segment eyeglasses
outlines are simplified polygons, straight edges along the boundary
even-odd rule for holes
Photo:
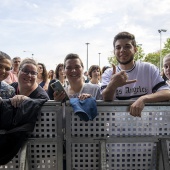
[[[25,68],[21,68],[23,69],[19,69],[23,72],[23,74],[27,75],[31,74],[31,76],[36,76],[38,73],[34,71],[31,71]]]
[[[6,67],[0,64],[0,70],[6,69],[4,70],[7,72],[8,72],[12,69],[10,67]]]

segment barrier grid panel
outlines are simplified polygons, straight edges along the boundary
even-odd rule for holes
[[[86,143],[72,143],[72,170],[99,170],[98,163],[99,165],[99,148],[98,144]]]
[[[127,112],[121,112],[123,113],[117,112],[100,112],[100,109],[99,111],[99,115],[92,121],[85,122],[81,120],[78,116],[72,115],[71,120],[72,123],[71,128],[71,135],[74,137],[98,137],[119,136],[145,136],[170,135],[170,123],[169,125],[170,119],[170,112],[143,112],[141,118],[132,116]]]
[[[156,170],[157,162],[157,156],[156,156],[159,151],[157,151],[157,142],[159,137],[165,137],[170,135],[170,111],[169,107],[151,106],[146,106],[142,113],[142,117],[135,117],[131,116],[127,110],[128,106],[98,106],[98,116],[92,121],[85,122],[81,120],[78,116],[73,113],[72,109],[68,110],[69,113],[66,113],[66,138],[68,146],[67,148],[68,160],[70,155],[71,162],[68,162],[68,167],[72,166],[72,170],[97,170],[102,167],[99,167],[99,146],[96,141],[102,140],[106,140],[106,169],[109,170]],[[132,140],[126,139],[133,136]]]
[[[20,153],[19,151],[18,155],[15,156],[8,164],[4,165],[0,165],[0,170],[18,170],[19,168],[19,157]]]
[[[30,141],[28,144],[28,157],[27,157],[29,168],[31,170],[41,170],[43,169],[48,170],[46,169],[55,170],[59,169],[57,167],[58,162],[57,161],[58,154],[57,156],[57,142],[55,141]],[[62,154],[61,155],[62,157]]]
[[[58,119],[62,119],[61,115],[58,115],[60,114],[55,111],[57,111],[59,112],[61,108],[59,107],[53,106],[49,107],[45,106],[42,110],[41,114],[38,115],[36,124],[33,132],[30,137],[37,138],[53,138],[57,137],[58,132],[57,131],[57,127],[58,123],[62,122],[60,121],[61,122],[57,122]],[[44,108],[45,108],[47,109],[45,110]]]
[[[56,170],[60,170],[62,166],[63,156],[62,146],[63,142],[62,121],[62,108],[59,104],[59,106],[52,104],[51,105],[49,101],[48,106],[44,105],[41,110],[41,113],[38,115],[36,123],[34,130],[29,136],[27,144],[28,145],[27,152],[27,158],[26,158],[28,162],[29,170],[40,170],[45,169]],[[0,165],[0,169],[4,170],[8,169],[15,170],[19,170],[20,162],[20,151],[8,164],[1,166]],[[22,166],[26,166],[26,163],[25,165]]]
[[[109,170],[156,170],[156,152],[157,154],[156,147],[156,143],[110,143],[106,145],[107,153],[107,163]]]

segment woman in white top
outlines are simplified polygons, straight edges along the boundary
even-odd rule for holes
[[[91,84],[96,84],[100,86],[101,84],[100,79],[101,81],[101,70],[99,66],[97,65],[92,65],[89,69],[88,74],[90,78],[89,84],[90,83]]]
[[[74,54],[72,53],[67,55],[64,61],[64,68],[66,76],[69,82],[69,87],[68,85],[65,89],[70,99],[71,98],[75,98],[77,97],[83,100],[87,98],[92,96],[93,97],[97,100],[103,99],[102,98],[99,85],[89,84],[84,82],[83,77],[84,66],[80,57],[76,54]],[[62,101],[65,97],[65,92],[62,92],[58,94],[57,92],[54,92],[54,100],[58,101]]]

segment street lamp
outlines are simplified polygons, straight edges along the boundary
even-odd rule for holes
[[[86,42],[88,43],[84,43],[87,45],[87,72],[88,70],[88,45],[91,43]]]
[[[161,46],[162,40],[162,36],[161,32],[166,32],[168,30],[163,29],[159,29],[158,31],[160,34],[160,73],[162,70],[162,50]]]
[[[99,68],[100,66],[100,54],[102,53],[98,53],[99,55]]]

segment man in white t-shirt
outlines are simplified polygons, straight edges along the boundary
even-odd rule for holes
[[[114,53],[118,62],[119,63],[117,67],[107,69],[102,76],[102,87],[101,85],[103,99],[104,101],[121,100],[137,100],[130,106],[130,114],[134,116],[141,116],[141,112],[143,109],[146,103],[164,101],[170,100],[170,90],[161,76],[158,68],[152,64],[144,62],[138,61],[134,61],[134,56],[137,51],[136,43],[134,35],[127,32],[121,32],[115,36],[113,43],[114,49]]]

